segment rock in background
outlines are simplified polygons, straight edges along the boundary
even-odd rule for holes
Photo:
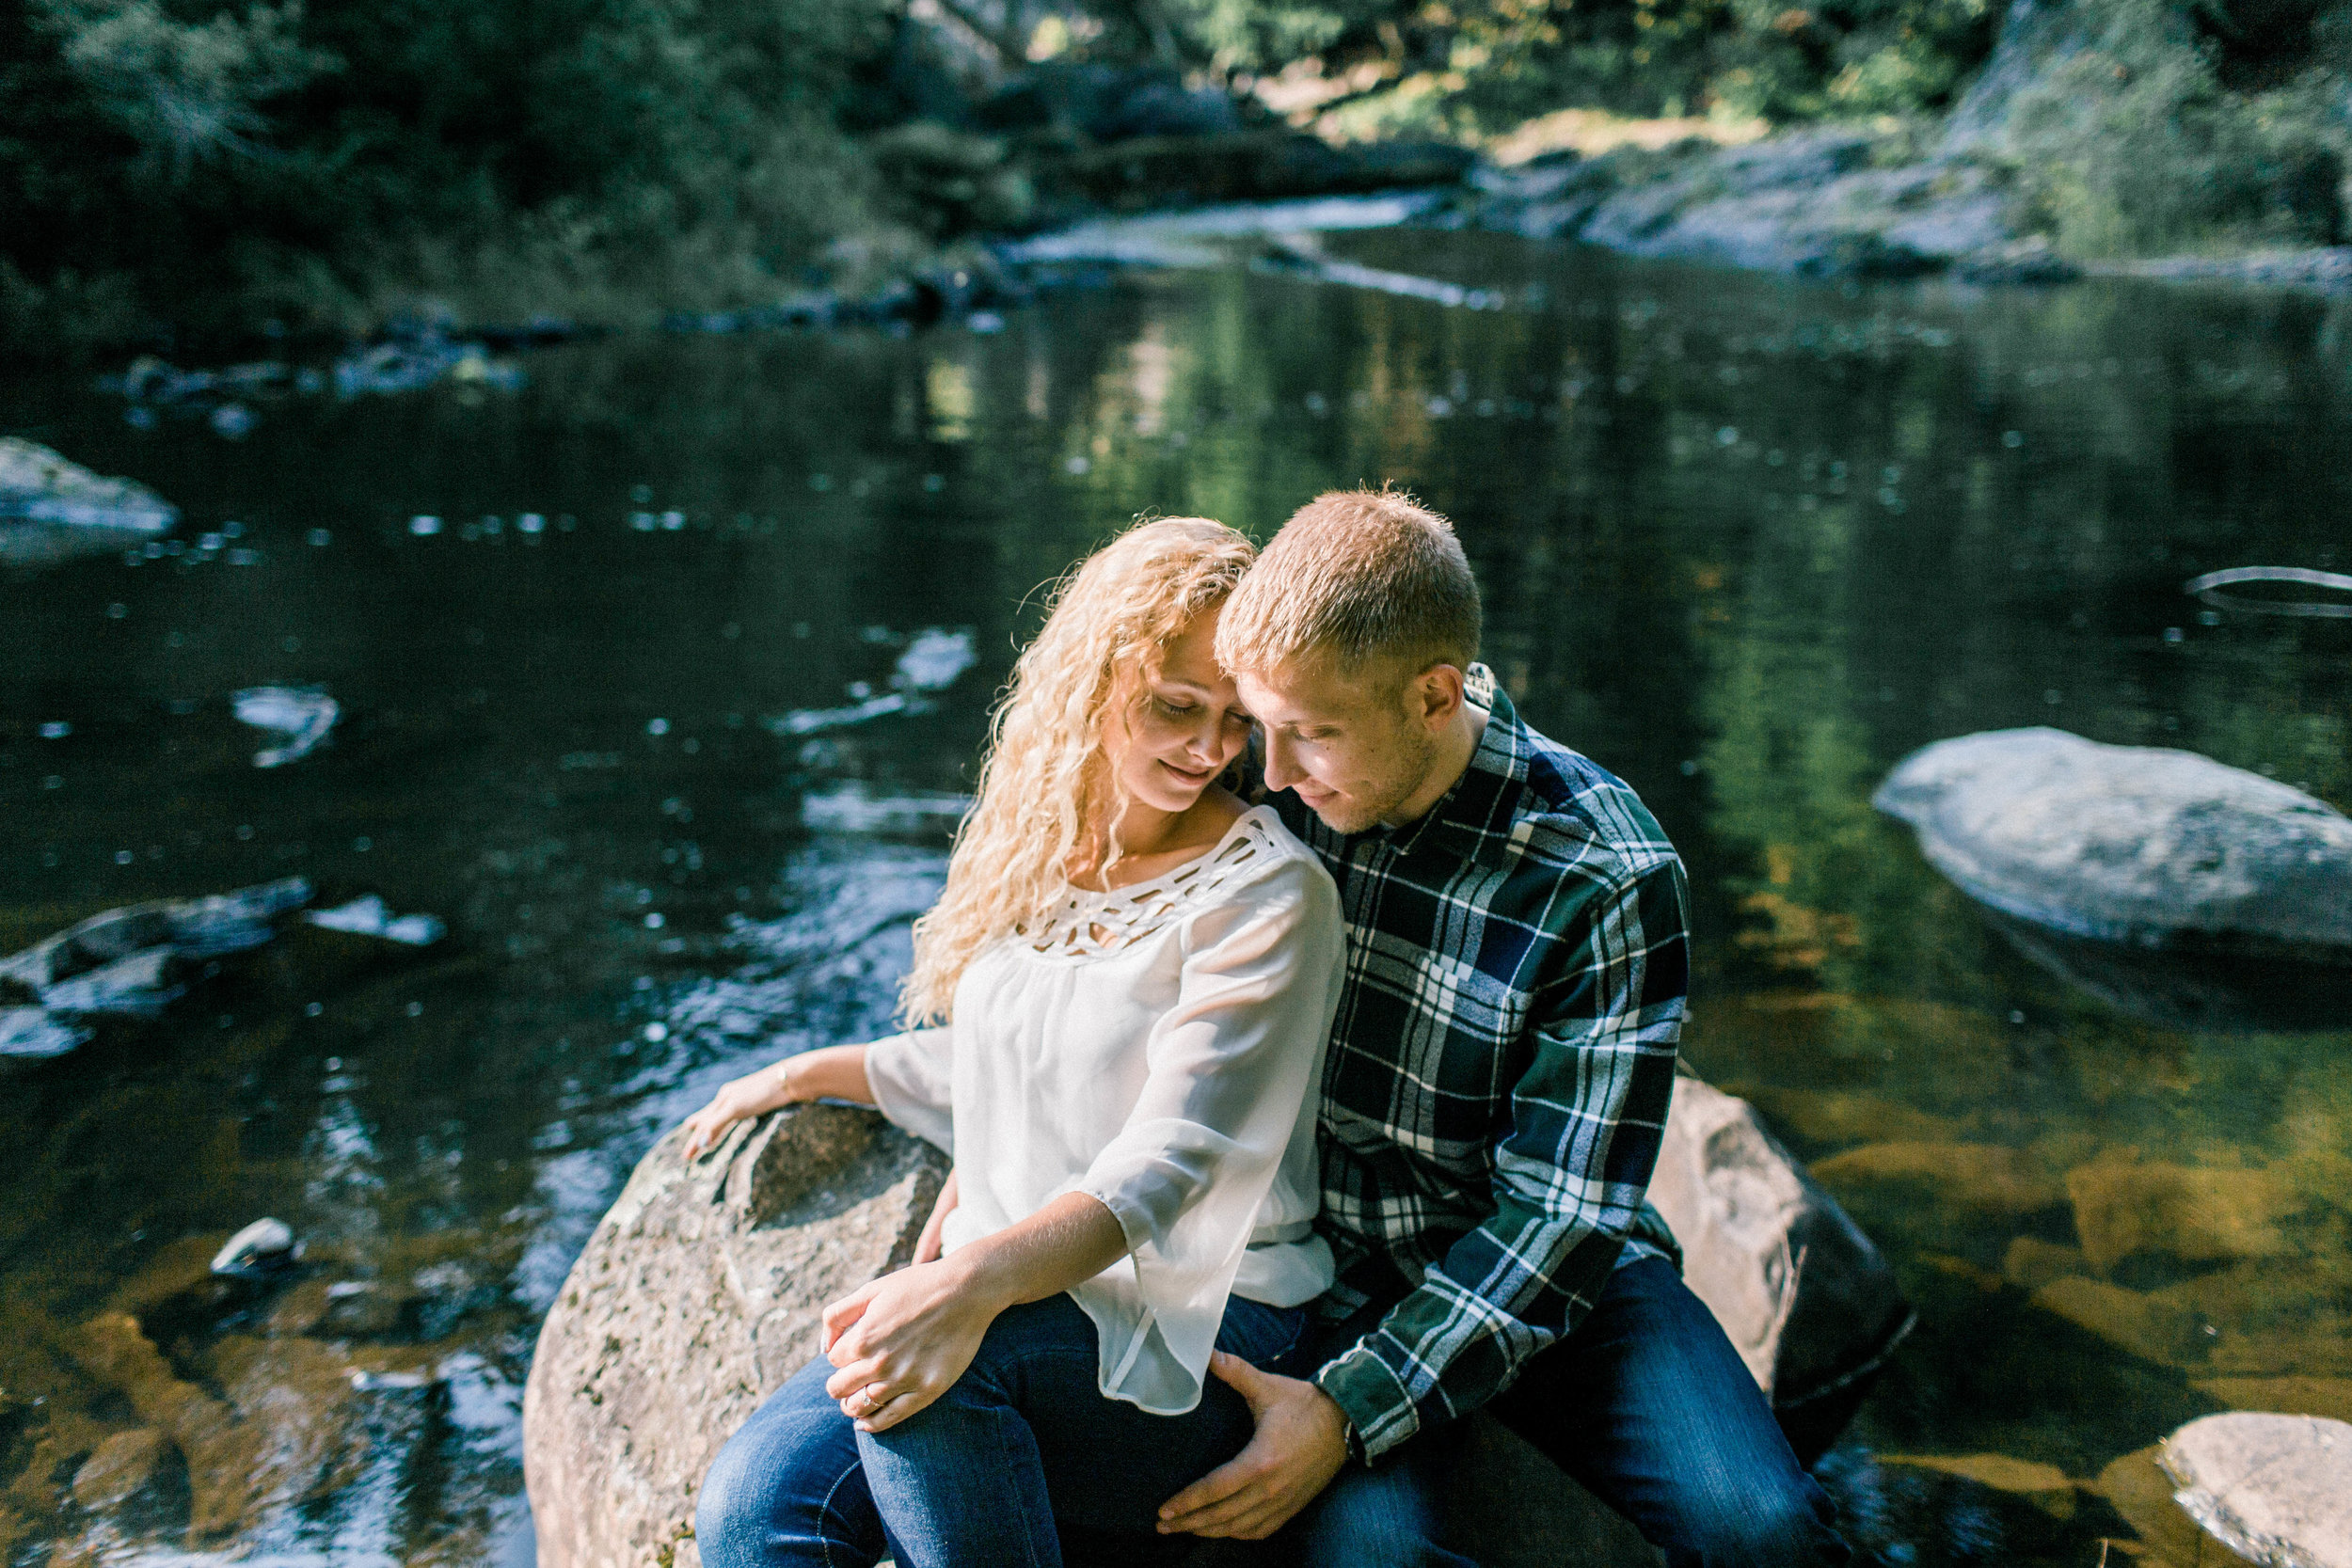
[[[2036,727],[1967,736],[1923,748],[1899,763],[1873,797],[1875,807],[1915,826],[1926,858],[1971,897],[2011,919],[2067,937],[2187,955],[2277,958],[2352,967],[2352,819],[2303,791],[2185,751],[2103,745],[2053,728]]]

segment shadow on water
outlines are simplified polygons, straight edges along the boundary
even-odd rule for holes
[[[183,510],[179,552],[66,559],[0,579],[0,952],[108,906],[304,875],[329,903],[367,894],[448,921],[449,939],[408,963],[335,974],[289,945],[163,1016],[48,1062],[0,1065],[0,1539],[17,1562],[62,1546],[469,1562],[528,1554],[515,1411],[536,1321],[590,1227],[655,1132],[754,1060],[886,1029],[907,932],[943,872],[942,800],[966,789],[988,704],[1045,578],[1136,512],[1207,513],[1263,534],[1321,487],[1394,479],[1454,516],[1489,592],[1488,659],[1536,723],[1627,776],[1691,861],[1700,951],[1690,1060],[1756,1104],[1897,1259],[1924,1321],[1823,1470],[1874,1560],[2084,1562],[2136,1526],[2125,1462],[2189,1414],[2352,1392],[2352,1037],[2249,1032],[2193,1001],[2119,1006],[2021,957],[1867,802],[1893,761],[1941,736],[2026,722],[2197,750],[2351,802],[2352,637],[2331,624],[2228,615],[2180,595],[2185,577],[2250,561],[2340,568],[2351,450],[2344,305],[2248,293],[1826,288],[1401,230],[1328,241],[1350,262],[1497,292],[1481,311],[1233,268],[1140,276],[1015,315],[999,334],[614,340],[540,354],[524,387],[275,405],[237,441],[195,420],[134,430],[118,404],[77,385],[0,385],[0,427],[152,485]],[[231,696],[261,686],[326,689],[342,715],[318,751],[263,771]],[[874,705],[926,628],[969,628],[978,665],[906,710],[815,730],[771,720]],[[208,1247],[261,1212],[287,1219],[309,1246],[298,1271],[248,1299],[210,1294]]]

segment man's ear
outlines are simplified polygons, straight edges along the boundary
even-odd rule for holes
[[[1438,662],[1424,669],[1408,683],[1410,711],[1413,717],[1433,733],[1450,723],[1466,702],[1466,677],[1459,668],[1450,663]]]

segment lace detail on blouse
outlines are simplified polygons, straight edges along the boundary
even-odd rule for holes
[[[1269,836],[1263,808],[1256,808],[1238,818],[1216,847],[1161,876],[1104,894],[1074,889],[1036,928],[1017,927],[1016,934],[1037,954],[1083,960],[1103,957],[1148,938],[1190,911],[1215,902],[1218,894],[1240,876],[1280,854]]]

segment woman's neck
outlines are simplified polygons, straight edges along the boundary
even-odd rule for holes
[[[1109,834],[1099,830],[1089,835],[1091,846],[1084,863],[1070,876],[1073,884],[1096,891],[1109,891],[1163,874],[1213,848],[1248,807],[1223,786],[1212,784],[1185,812],[1169,814],[1131,800],[1118,821],[1119,858],[1104,870],[1102,863],[1109,855]]]

